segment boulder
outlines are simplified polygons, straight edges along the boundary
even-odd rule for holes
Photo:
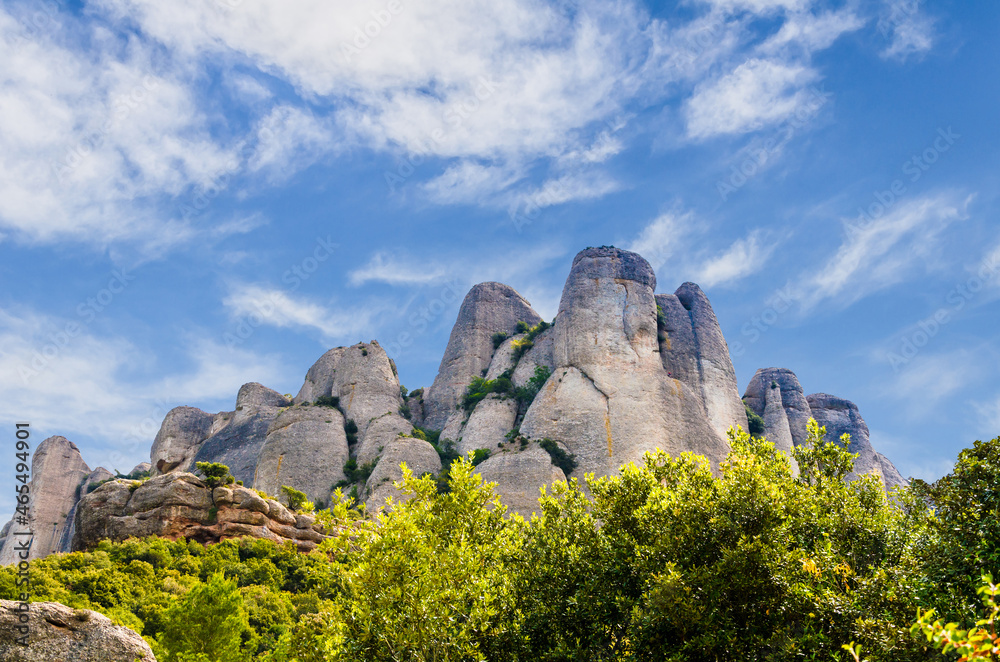
[[[151,463],[147,462],[141,462],[131,469],[128,475],[135,475],[146,472],[152,472],[152,467]]]
[[[254,381],[243,385],[238,392],[236,404],[236,411],[241,411],[245,409],[258,409],[264,407],[286,407],[292,404],[291,399]]]
[[[311,501],[328,500],[332,485],[345,479],[343,468],[349,457],[349,452],[342,413],[336,408],[320,406],[294,407],[282,412],[272,423],[256,465],[254,487],[273,495],[280,495],[280,487],[287,485],[304,492]]]
[[[463,455],[478,449],[487,449],[492,452],[496,450],[497,445],[505,441],[505,437],[515,425],[518,409],[518,403],[514,398],[490,394],[476,405],[462,431],[457,446],[458,452]]]
[[[15,547],[22,538],[15,533],[30,528],[34,535],[29,560],[42,558],[53,552],[69,551],[64,547],[71,520],[70,516],[85,487],[84,482],[91,472],[75,444],[60,435],[46,438],[35,450],[31,462],[31,478],[29,484],[29,527],[14,522],[0,552],[0,564],[7,565],[19,561]]]
[[[201,444],[211,435],[216,416],[194,407],[180,406],[168,412],[154,440],[150,453],[151,475],[164,474],[174,470],[187,471],[193,467],[193,459]]]
[[[542,320],[526,300],[511,287],[495,282],[486,282],[474,286],[466,296],[461,306],[435,380],[424,396],[424,426],[434,429],[443,429],[473,377],[481,376],[489,366],[494,352],[492,336],[496,333],[514,334],[519,320],[533,326]]]
[[[204,481],[187,472],[173,472],[141,482],[119,479],[106,483],[80,501],[77,509],[72,551],[93,549],[101,540],[121,541],[131,537],[159,536],[173,540],[183,538],[205,543],[213,543],[233,537],[250,536],[271,540],[278,543],[291,542],[301,551],[310,551],[325,538],[314,523],[305,528],[297,528],[298,518],[277,501],[262,498],[255,491],[242,486],[232,485],[210,489]]]
[[[699,390],[669,375],[660,358],[655,293],[656,280],[652,268],[640,255],[615,248],[590,248],[577,255],[564,288],[553,330],[553,373],[527,411],[520,428],[522,434],[533,439],[550,438],[562,443],[577,459],[580,473],[615,474],[625,462],[641,462],[643,453],[659,448],[675,455],[687,450],[707,456],[716,466],[728,453],[728,443],[709,423]]]
[[[510,513],[515,512],[526,518],[541,512],[538,501],[540,497],[540,488],[556,481],[565,481],[566,477],[562,470],[552,464],[549,454],[534,442],[523,451],[511,449],[497,452],[494,447],[492,456],[476,467],[476,472],[480,474],[485,482],[495,483],[494,490]]]
[[[0,658],[6,662],[57,662],[61,661],[88,662],[156,662],[153,652],[141,636],[128,628],[116,625],[106,616],[91,610],[71,608],[55,602],[35,602],[30,604],[27,623],[22,623],[17,601],[0,600]],[[18,642],[20,626],[26,626],[29,633],[27,647]]]
[[[783,438],[790,434],[793,445],[802,445],[807,437],[807,422],[813,416],[803,390],[796,376],[792,371],[782,368],[758,369],[746,389],[743,400],[749,408],[763,418],[767,400],[776,396],[768,390],[778,390],[787,421],[787,433],[783,430],[768,428],[765,419],[765,435],[769,440]]]
[[[384,507],[389,498],[396,500],[402,499],[402,492],[393,485],[402,478],[401,464],[405,462],[412,473],[418,477],[427,472],[437,475],[441,470],[440,459],[434,447],[427,441],[410,437],[398,437],[387,444],[366,483],[364,492],[366,508],[373,513]]]

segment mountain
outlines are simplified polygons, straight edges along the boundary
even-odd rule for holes
[[[150,448],[151,479],[190,472],[197,462],[222,462],[243,485],[277,496],[283,484],[294,487],[319,504],[328,503],[335,485],[353,490],[372,512],[401,495],[393,483],[401,478],[403,461],[415,475],[439,474],[455,453],[476,453],[477,470],[513,511],[526,515],[536,510],[539,487],[572,476],[612,474],[657,447],[675,455],[688,450],[705,456],[715,469],[728,453],[727,427],[748,425],[748,409],[764,420],[764,435],[784,451],[804,442],[809,417],[827,426],[829,437],[851,434],[850,450],[859,454],[856,473],[874,472],[888,489],[905,483],[890,461],[871,447],[867,427],[853,402],[822,393],[806,396],[794,373],[781,367],[758,370],[741,399],[728,347],[708,298],[695,283],[684,283],[671,294],[656,294],[656,276],[647,261],[636,253],[608,246],[583,250],[573,260],[554,322],[547,325],[516,290],[493,281],[474,286],[463,301],[436,378],[430,388],[404,393],[394,363],[377,341],[330,349],[309,368],[299,393],[292,398],[253,382],[241,387],[232,412],[209,413],[189,406],[170,410]],[[211,540],[238,534],[206,518],[207,508],[184,502],[184,491],[144,488],[141,509],[121,484],[103,486],[81,501],[90,485],[112,476],[92,475],[73,443],[56,436],[40,445],[34,457],[32,487],[37,556],[71,549],[75,526],[86,523],[85,545],[102,536],[122,538],[122,531],[196,530]],[[169,506],[200,514],[174,526],[101,526],[100,517],[171,517]],[[13,535],[0,550],[0,561],[12,562]]]

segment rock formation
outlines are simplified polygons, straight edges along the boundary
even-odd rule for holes
[[[526,413],[519,431],[531,439],[550,438],[564,445],[577,459],[580,473],[591,472],[604,475],[617,472],[622,463],[640,462],[644,452],[659,448],[676,455],[684,451],[700,452],[716,464],[728,453],[728,445],[722,432],[723,407],[716,407],[717,423],[709,419],[702,395],[702,361],[696,350],[676,348],[679,354],[687,354],[687,382],[673,376],[661,354],[655,292],[656,278],[648,263],[637,254],[614,248],[587,249],[576,256],[562,296],[553,331],[553,355],[554,371]],[[708,318],[717,327],[710,308],[702,309],[700,300],[698,315],[675,316],[675,324],[684,330],[678,338],[713,335],[702,328]],[[746,424],[745,412],[741,410],[726,424]],[[719,396],[720,403],[739,397],[735,391]],[[722,388],[728,388],[712,368],[711,379]],[[712,357],[714,361],[728,363],[728,349],[724,356]],[[672,347],[668,330],[663,342]]]
[[[483,374],[490,364],[494,350],[492,337],[496,333],[513,334],[520,320],[532,327],[542,320],[528,302],[509,286],[493,282],[475,285],[466,296],[461,306],[436,378],[424,397],[424,426],[434,429],[444,429],[472,378]]]
[[[13,533],[30,529],[33,533],[33,542],[29,555],[29,560],[43,557],[53,552],[68,551],[66,544],[71,521],[70,517],[81,495],[87,488],[87,480],[91,472],[75,444],[61,436],[53,436],[45,440],[36,448],[32,457],[29,487],[29,504],[30,524],[26,526],[12,522],[6,529],[8,533],[0,549],[0,564],[14,564],[18,559],[14,548],[22,537]],[[105,469],[95,470],[96,475],[110,474]]]
[[[153,652],[140,635],[126,627],[116,625],[106,616],[91,610],[75,609],[53,602],[34,602],[29,605],[27,623],[20,621],[19,603],[0,599],[0,658],[6,662],[56,662],[60,661],[89,662],[156,662]],[[17,639],[22,636],[21,626],[29,631],[28,646],[23,646]]]
[[[869,430],[854,403],[838,397],[822,393],[805,396],[803,389],[794,373],[784,368],[758,369],[745,391],[744,401],[748,407],[763,418],[765,429],[764,436],[782,450],[788,452],[793,446],[805,443],[807,436],[806,425],[811,417],[820,425],[826,427],[828,440],[839,440],[844,433],[851,435],[849,451],[858,455],[852,477],[864,473],[875,473],[888,491],[907,483],[888,459],[874,450],[869,439]]]
[[[141,482],[125,480],[110,481],[81,499],[76,516],[72,551],[88,550],[102,540],[122,541],[128,538],[154,535],[171,539],[185,538],[204,543],[211,543],[233,537],[246,536],[269,539],[279,543],[291,541],[302,551],[309,551],[325,538],[312,516],[295,514],[273,499],[265,499],[250,489],[236,485],[212,488],[194,475],[186,472],[174,472]]]
[[[479,450],[477,471],[492,483],[510,509],[527,516],[536,511],[540,486],[592,472],[604,476],[658,448],[675,455],[687,451],[704,455],[716,469],[729,451],[725,430],[736,424],[747,428],[746,406],[763,418],[766,436],[785,452],[806,440],[806,422],[813,416],[835,436],[850,432],[859,472],[875,471],[888,487],[905,482],[888,460],[872,449],[865,424],[854,404],[822,393],[807,397],[793,372],[773,367],[756,372],[741,401],[726,341],[706,294],[694,283],[684,283],[671,294],[656,294],[656,277],[648,262],[635,253],[611,247],[586,248],[574,258],[553,325],[544,325],[526,300],[508,286],[492,282],[475,285],[464,299],[433,385],[404,396],[393,361],[376,341],[329,349],[309,369],[294,399],[254,382],[240,387],[233,412],[208,413],[191,406],[169,411],[151,447],[150,463],[134,468],[136,474],[149,470],[153,478],[142,485],[111,479],[88,495],[87,490],[112,477],[105,469],[90,471],[73,444],[58,436],[41,444],[34,459],[35,557],[126,535],[188,536],[209,541],[242,534],[292,540],[307,549],[319,534],[280,507],[283,485],[303,491],[312,502],[327,503],[338,487],[374,511],[401,495],[396,487],[403,461],[415,475],[440,473],[450,442],[463,456]],[[189,472],[201,461],[225,463],[236,479],[273,497],[267,501],[244,487],[217,488],[214,493]],[[488,381],[490,392],[477,401],[462,402],[468,386],[477,376]],[[0,531],[0,562],[13,562],[12,524]],[[435,446],[415,426],[441,432]]]

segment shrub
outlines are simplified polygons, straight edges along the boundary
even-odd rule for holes
[[[494,350],[498,349],[501,344],[508,338],[508,334],[504,332],[497,332],[493,334],[491,338],[493,345]]]
[[[347,440],[350,447],[357,443],[358,439],[357,440],[358,427],[352,419],[346,419],[344,428]]]
[[[201,474],[205,483],[212,489],[219,486],[233,483],[236,479],[230,474],[228,465],[220,463],[198,462],[196,464],[197,472]]]
[[[989,573],[981,578],[983,585],[976,590],[982,596],[987,608],[986,618],[978,620],[973,628],[966,630],[960,630],[957,623],[944,624],[941,620],[932,620],[936,614],[932,608],[922,614],[918,611],[918,619],[911,629],[912,633],[920,633],[944,653],[953,652],[962,656],[959,661],[978,659],[987,660],[1000,659],[1000,637],[997,633],[997,623],[1000,618],[1000,606],[997,602],[997,597],[1000,593],[1000,585],[994,584]]]
[[[552,326],[543,320],[533,327],[528,327],[527,323],[522,321],[518,323],[518,333],[523,333],[528,334],[524,337],[514,341],[512,345],[514,349],[513,356],[515,365],[525,353],[533,347],[534,340],[543,332]]]
[[[181,662],[185,660],[238,660],[243,658],[242,637],[249,629],[249,622],[241,594],[235,582],[227,579],[221,573],[212,575],[207,583],[197,585],[181,599],[176,601],[166,610],[164,631],[158,641],[157,657],[168,662]]]
[[[336,484],[334,487],[340,487],[355,483],[366,481],[374,469],[375,461],[369,462],[363,465],[359,466],[355,458],[350,458],[345,464],[343,468],[347,481]]]
[[[553,464],[563,470],[568,477],[576,467],[577,463],[573,454],[569,453],[561,448],[555,440],[545,438],[539,441],[539,445],[549,454]]]
[[[744,404],[748,421],[748,432],[755,437],[761,437],[765,431],[765,427],[763,419],[758,415],[745,403]]]
[[[490,449],[477,449],[472,452],[470,459],[472,466],[477,466],[486,460],[490,457]]]
[[[467,412],[471,412],[479,402],[491,393],[504,394],[508,394],[512,393],[514,389],[507,372],[506,372],[494,380],[487,380],[481,377],[474,377],[463,396],[461,406]]]
[[[324,406],[332,408],[339,408],[339,397],[334,396],[330,395],[331,396],[322,396],[316,399],[313,403],[317,406]]]
[[[281,486],[281,492],[285,495],[290,509],[297,512],[309,512],[314,510],[314,505],[309,501],[306,494],[289,486]]]
[[[534,375],[525,386],[515,389],[515,396],[522,411],[527,409],[540,391],[542,387],[551,375],[551,370],[546,366],[539,365],[535,367]]]
[[[398,409],[398,413],[402,416],[408,420],[410,420],[412,416],[411,410],[408,404],[404,403]]]

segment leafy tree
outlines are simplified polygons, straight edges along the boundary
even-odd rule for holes
[[[308,496],[304,493],[292,487],[282,485],[281,490],[288,502],[288,507],[292,510],[298,512],[310,512],[314,510],[314,504],[308,500]]]
[[[235,583],[220,574],[213,574],[207,583],[197,585],[167,610],[163,633],[157,641],[162,652],[157,656],[169,662],[231,660],[235,661],[245,659],[242,643],[243,636],[249,633],[249,624],[242,596]]]
[[[216,487],[233,483],[235,479],[231,474],[228,466],[221,463],[197,462],[196,467],[197,471],[201,474],[206,484],[213,489]]]

